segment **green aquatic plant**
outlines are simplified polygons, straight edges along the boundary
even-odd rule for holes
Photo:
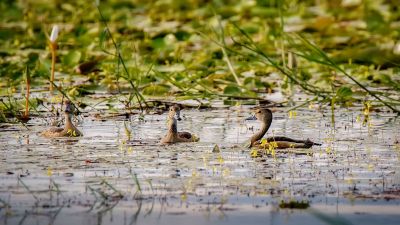
[[[392,110],[393,111],[400,114],[400,110],[396,109],[395,107],[384,100],[376,93],[370,90],[369,89],[369,88],[362,84],[358,81],[341,67],[334,62],[324,51],[301,35],[296,35],[297,39],[301,41],[303,45],[311,52],[297,53],[297,55],[313,62],[315,62],[332,68],[341,73],[352,81],[360,88],[370,95],[376,99],[381,103]]]
[[[21,183],[24,188],[29,192],[27,193],[30,193],[34,199],[38,202],[40,201],[39,197],[35,194],[35,192],[31,190],[25,182],[19,177],[18,178],[18,183]]]
[[[142,194],[142,190],[141,185],[138,178],[136,173],[134,173],[133,172],[132,177],[134,181],[136,186],[136,190],[135,197],[136,195],[140,195]]]
[[[382,28],[391,27],[397,15],[390,7],[387,16],[383,16],[377,5],[370,2],[364,2],[365,12],[358,7],[352,15],[340,14],[346,7],[332,3],[303,2],[287,0],[283,1],[271,1],[239,2],[234,6],[227,2],[211,2],[204,5],[195,0],[193,5],[187,6],[179,2],[165,3],[140,2],[130,3],[106,2],[96,3],[97,11],[87,10],[94,7],[91,1],[74,4],[42,4],[42,1],[17,4],[6,2],[1,4],[2,9],[10,8],[1,20],[8,24],[0,33],[1,94],[18,93],[20,84],[24,82],[23,75],[24,67],[17,63],[31,52],[40,53],[40,68],[32,69],[32,77],[36,77],[30,91],[38,93],[49,74],[50,84],[55,91],[54,81],[55,57],[41,54],[46,42],[56,43],[60,46],[49,45],[49,50],[56,49],[61,82],[80,83],[63,89],[69,97],[78,98],[89,97],[105,89],[119,96],[128,111],[148,105],[147,101],[154,98],[159,99],[176,98],[180,100],[192,99],[202,104],[208,100],[221,99],[229,104],[251,100],[253,104],[265,98],[264,93],[282,92],[286,98],[283,104],[293,105],[299,89],[315,101],[328,105],[349,107],[361,103],[365,97],[371,98],[374,106],[386,105],[398,106],[400,100],[394,95],[399,89],[397,75],[399,62],[397,47],[398,34]],[[62,29],[64,40],[57,42],[56,25],[47,39],[43,24],[52,24],[54,19]],[[310,11],[305,9],[316,6],[327,14],[323,17],[310,17]],[[369,29],[363,30],[348,23],[352,21],[365,21]],[[348,97],[343,97],[341,86],[349,87]],[[358,84],[342,73],[339,68],[352,77]],[[49,13],[45,18],[38,19],[43,12]],[[324,8],[325,4],[338,6],[330,8]],[[383,45],[365,46],[377,42]],[[101,25],[93,25],[100,18]],[[20,21],[27,28],[22,30]],[[377,18],[377,22],[365,15]],[[388,92],[380,89],[390,87]],[[26,8],[33,9],[24,14]],[[371,91],[364,90],[359,83]],[[366,38],[372,33],[374,38]],[[164,9],[173,9],[174,13]]]
[[[128,127],[128,124],[125,120],[124,122],[124,129],[127,140],[128,141],[130,141],[132,132],[131,128]]]
[[[147,105],[146,101],[137,88],[134,84],[133,80],[128,78],[132,77],[131,76],[130,73],[127,68],[126,64],[123,58],[119,48],[111,32],[110,31],[108,24],[100,8],[100,7],[99,3],[95,3],[96,7],[99,13],[101,21],[105,27],[105,31],[107,35],[111,40],[116,52],[115,54],[111,54],[118,58],[118,65],[120,62],[122,66],[126,75],[127,76],[121,76],[128,81],[131,86],[133,90],[134,95],[135,95],[140,107],[141,111],[143,111],[142,105],[142,101],[145,105]]]
[[[28,117],[29,119],[29,101],[30,95],[31,81],[28,65],[26,68],[25,77],[26,75],[25,81],[26,79],[26,87],[25,104],[25,112],[23,117],[27,119]]]
[[[281,64],[270,56],[254,41],[250,35],[236,24],[234,23],[234,27],[239,31],[241,40],[234,37],[232,37],[233,42],[260,59],[262,62],[271,65],[284,75],[295,84],[302,88],[305,91],[322,98],[322,101],[326,101],[327,99],[331,99],[331,103],[335,104],[336,97],[333,93],[300,80],[296,77],[296,73],[292,70]],[[301,35],[286,35],[287,38],[294,47],[298,46],[294,40],[301,41],[303,48],[306,48],[306,51],[298,52],[293,52],[297,55],[311,62],[314,62],[332,68],[336,71],[339,72],[354,82],[354,84],[373,97],[381,103],[395,112],[399,113],[400,111],[391,104],[384,100],[374,92],[370,91],[367,87],[359,82],[352,76],[346,72],[343,68],[338,65],[322,50]],[[335,94],[343,99],[347,99],[351,96],[351,92],[347,89],[341,88]],[[213,40],[216,44],[224,46],[232,52],[241,55],[246,55],[246,52],[238,51],[228,47],[225,43]]]

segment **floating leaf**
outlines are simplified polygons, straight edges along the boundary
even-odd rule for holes
[[[230,85],[224,88],[224,94],[231,95],[236,95],[241,93],[241,91],[239,87]]]
[[[74,66],[79,63],[79,62],[81,58],[81,52],[79,51],[72,51],[63,57],[63,64],[67,66]]]
[[[156,38],[152,40],[151,45],[154,49],[162,49],[166,47],[167,46],[165,42],[164,38],[158,37],[160,38]]]
[[[383,30],[384,27],[385,29],[385,22],[383,17],[380,13],[379,11],[373,10],[368,10],[365,17],[365,22],[366,20],[368,30],[375,32],[377,31],[375,30]]]
[[[245,78],[244,82],[243,82],[246,87],[252,88],[256,87],[254,88],[261,88],[259,89],[263,88],[270,87],[270,84],[266,83],[267,82],[262,82],[259,77],[248,77],[246,78]]]
[[[338,89],[336,93],[336,97],[342,98],[343,99],[347,99],[351,97],[353,93],[351,89],[348,87],[343,86]]]
[[[79,92],[77,88],[75,87],[73,88],[68,91],[68,95],[72,97],[75,97],[79,95]]]
[[[149,95],[158,96],[163,95],[169,92],[170,88],[169,86],[163,85],[162,85],[153,84],[148,86],[143,89],[143,94],[145,95]]]
[[[36,64],[39,58],[39,54],[34,52],[28,54],[28,59],[27,63],[30,69],[33,69],[31,68],[35,67]]]
[[[212,151],[214,153],[220,153],[220,149],[218,145],[216,143]]]

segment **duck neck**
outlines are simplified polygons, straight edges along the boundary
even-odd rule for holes
[[[271,125],[272,121],[272,116],[271,116],[262,121],[262,126],[260,130],[252,136],[251,141],[251,145],[252,145],[256,142],[260,140],[265,134],[268,130]]]
[[[174,118],[169,118],[169,129],[168,131],[170,134],[177,135],[178,131],[177,133],[177,120]]]
[[[75,129],[75,127],[72,122],[72,114],[68,113],[65,113],[65,128],[66,130]]]

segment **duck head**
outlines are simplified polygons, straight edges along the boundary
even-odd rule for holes
[[[74,108],[70,101],[68,100],[66,101],[65,102],[65,111],[63,112],[68,113],[73,113],[74,109]]]
[[[271,119],[272,118],[272,114],[271,110],[270,110],[266,108],[258,108],[254,109],[254,114],[247,118],[245,119],[248,120],[252,120],[267,121]]]
[[[262,121],[267,121],[271,120],[272,116],[272,114],[271,110],[270,110],[266,108],[257,108],[254,115],[257,120]]]
[[[180,116],[180,107],[178,105],[174,105],[170,107],[168,117],[172,119],[172,118],[176,117],[174,118],[178,120],[179,121],[181,121],[182,120]]]

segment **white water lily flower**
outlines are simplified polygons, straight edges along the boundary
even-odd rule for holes
[[[55,43],[58,37],[59,29],[57,25],[54,25],[52,29],[52,31],[50,37],[50,42]]]
[[[342,0],[341,5],[341,6],[346,7],[352,7],[360,5],[362,2],[362,0]]]
[[[400,55],[400,41],[398,41],[395,45],[393,49],[393,53],[396,55]]]

